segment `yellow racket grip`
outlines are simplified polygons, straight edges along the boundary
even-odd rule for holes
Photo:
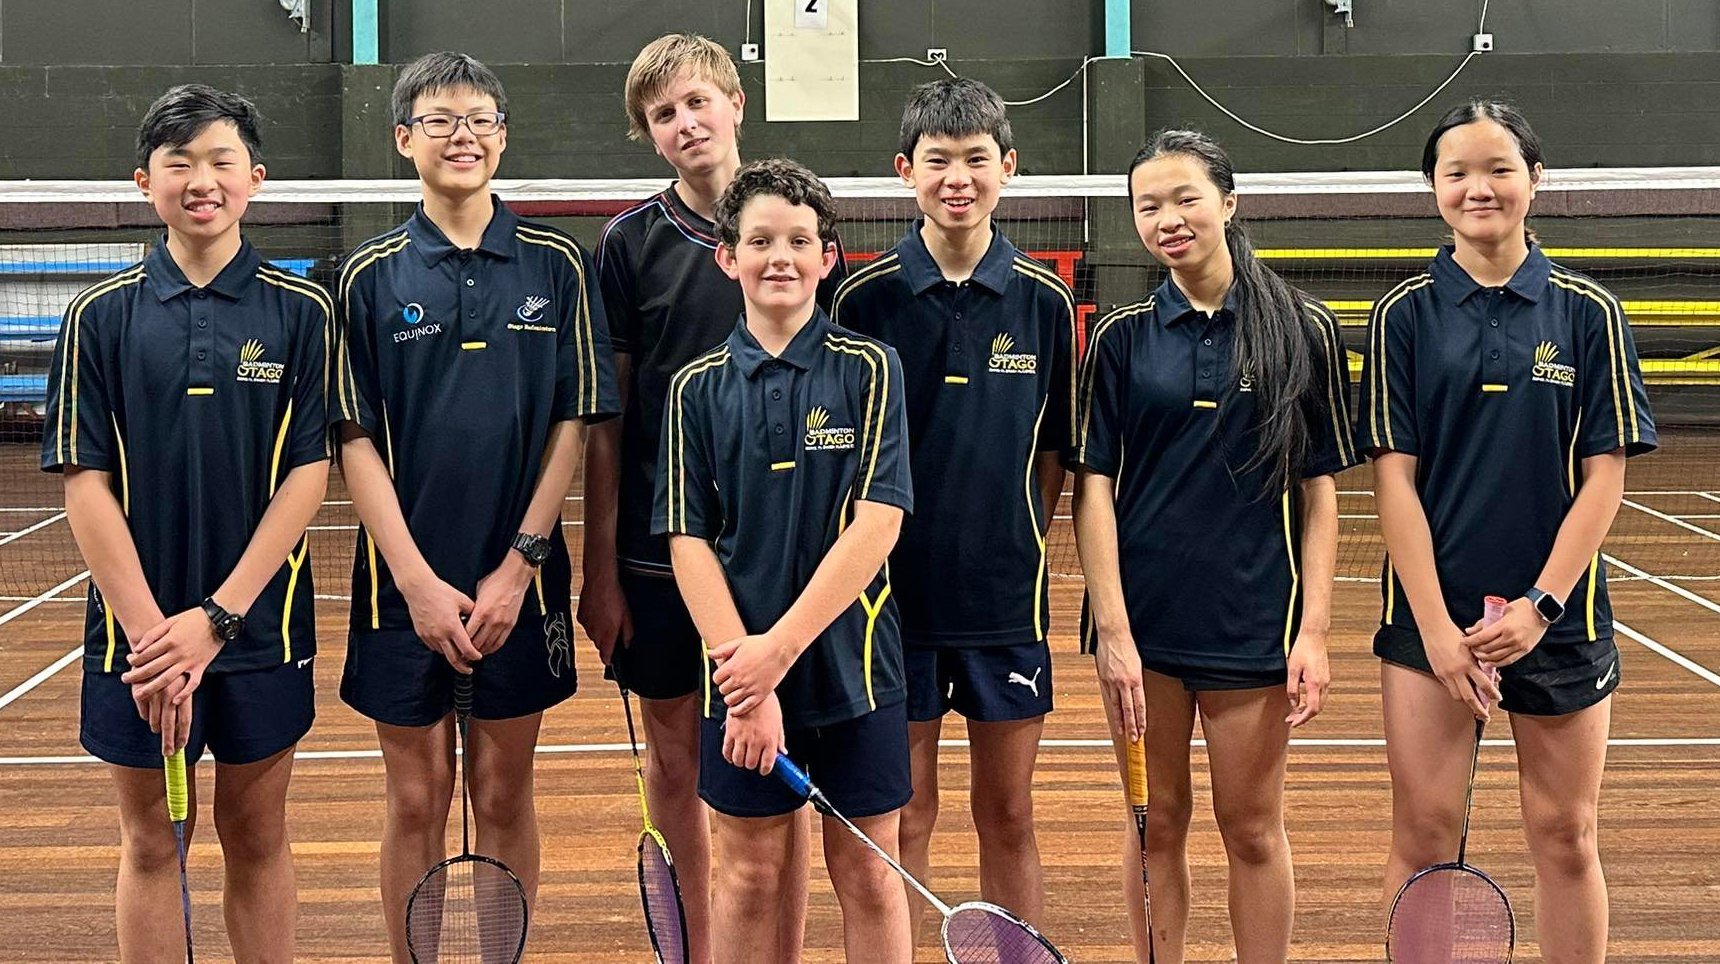
[[[164,759],[167,807],[171,821],[182,822],[188,818],[189,807],[185,756],[182,748]]]
[[[1145,743],[1143,738],[1129,743],[1125,749],[1126,771],[1126,791],[1129,804],[1132,808],[1144,808],[1147,804],[1147,796],[1148,792]]]

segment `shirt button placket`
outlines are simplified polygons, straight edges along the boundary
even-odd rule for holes
[[[192,341],[194,346],[190,385],[196,387],[214,386],[212,375],[213,366],[209,360],[214,348],[213,333],[208,324],[211,306],[206,290],[199,289],[195,292],[192,302],[192,315],[196,324],[192,334]]]
[[[1483,367],[1485,374],[1484,383],[1494,385],[1509,385],[1509,366],[1508,337],[1496,314],[1491,314],[1487,319],[1487,327],[1483,332],[1483,338],[1486,349]],[[1497,312],[1498,306],[1497,292],[1489,292],[1489,312]]]

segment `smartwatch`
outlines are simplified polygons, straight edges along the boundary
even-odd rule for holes
[[[243,616],[230,613],[211,597],[206,597],[201,604],[201,609],[211,621],[216,638],[224,643],[235,639],[243,632],[245,621]]]
[[[1550,594],[1536,587],[1532,587],[1523,594],[1531,603],[1543,621],[1549,626],[1558,622],[1563,616],[1566,608],[1562,602]]]
[[[520,553],[528,564],[535,568],[540,567],[548,558],[550,551],[550,539],[545,536],[520,532],[516,534],[511,543],[511,548]]]

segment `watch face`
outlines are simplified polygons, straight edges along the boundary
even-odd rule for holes
[[[243,618],[234,614],[230,614],[218,622],[215,627],[218,635],[225,640],[232,640],[239,635],[243,627]]]
[[[1542,595],[1536,600],[1535,605],[1542,617],[1549,623],[1557,622],[1562,616],[1564,612],[1563,606],[1550,595]]]

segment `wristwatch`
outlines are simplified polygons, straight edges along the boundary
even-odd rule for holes
[[[511,548],[517,551],[524,557],[525,561],[534,568],[540,567],[548,557],[550,552],[550,542],[549,537],[521,532],[516,534],[512,541]]]
[[[223,643],[235,639],[243,632],[245,621],[243,616],[230,613],[212,598],[208,597],[201,602],[201,609],[211,621],[216,638]]]
[[[1562,602],[1550,594],[1536,587],[1532,587],[1523,594],[1531,603],[1543,621],[1549,626],[1558,622],[1563,616],[1566,608]]]

